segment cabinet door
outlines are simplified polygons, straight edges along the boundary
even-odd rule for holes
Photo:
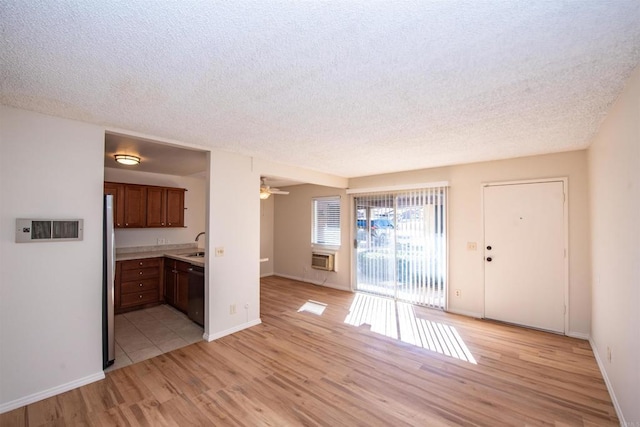
[[[164,277],[164,294],[165,302],[170,305],[175,306],[176,304],[176,278],[175,261],[168,261],[167,262],[165,258]]]
[[[162,227],[166,226],[166,190],[160,187],[148,187],[147,192],[146,227]]]
[[[114,225],[117,229],[118,228],[124,227],[124,184],[105,182],[104,185],[104,195],[113,195],[113,203]]]
[[[137,185],[125,185],[124,190],[124,226],[130,228],[141,228],[146,226],[146,187]]]
[[[176,294],[176,308],[186,313],[188,311],[189,285],[189,270],[191,267],[190,263],[179,262],[177,263]]]
[[[166,190],[166,218],[167,226],[172,227],[184,227],[184,203],[185,189],[178,189],[170,188]]]

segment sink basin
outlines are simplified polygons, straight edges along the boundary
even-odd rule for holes
[[[202,252],[197,252],[184,255],[186,257],[203,257],[205,256],[205,252],[201,251]]]

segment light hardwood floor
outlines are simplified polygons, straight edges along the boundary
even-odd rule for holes
[[[307,425],[337,426],[544,425],[618,425],[618,420],[589,344],[585,341],[416,307],[398,307],[392,302],[367,298],[355,300],[357,295],[274,277],[262,279],[261,304],[262,324],[210,343],[200,342],[106,374],[106,379],[1,415],[1,426],[76,425],[211,425],[284,426]],[[298,309],[309,299],[327,304],[322,316]],[[370,316],[381,310],[387,319],[381,324]]]

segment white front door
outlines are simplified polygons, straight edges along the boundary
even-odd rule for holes
[[[565,333],[565,236],[564,181],[554,181],[504,185],[492,185],[484,187],[485,275],[485,317],[507,322],[561,333]]]

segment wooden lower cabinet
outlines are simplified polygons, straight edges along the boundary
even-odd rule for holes
[[[154,305],[158,304],[162,302],[161,282],[162,276],[162,258],[150,258],[146,259],[139,259],[116,262],[116,276],[114,294],[115,302],[115,313],[121,313]]]
[[[189,276],[189,271],[191,267],[190,263],[174,260],[169,258],[165,258],[164,277],[164,294],[165,302],[185,313],[187,312],[188,308]]]

